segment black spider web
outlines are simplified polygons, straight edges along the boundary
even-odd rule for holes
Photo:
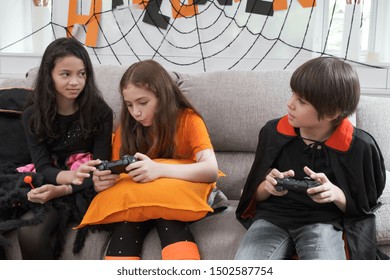
[[[101,51],[109,52],[120,66],[124,64],[123,59],[129,57],[138,60],[144,59],[145,55],[137,50],[136,44],[141,42],[147,46],[152,53],[149,58],[154,59],[158,57],[173,65],[186,67],[200,64],[204,72],[208,71],[208,61],[225,55],[236,42],[245,39],[245,34],[250,34],[252,41],[241,45],[240,54],[236,54],[233,61],[225,68],[230,70],[245,66],[247,70],[259,70],[264,62],[270,55],[277,45],[282,45],[295,51],[281,69],[288,69],[292,62],[294,62],[300,53],[307,52],[321,56],[333,56],[326,52],[336,6],[336,0],[334,3],[327,32],[325,41],[320,51],[306,48],[305,44],[309,29],[312,23],[312,15],[315,7],[310,8],[310,13],[305,26],[299,26],[305,31],[299,44],[291,44],[283,38],[287,21],[294,5],[299,5],[298,1],[290,1],[280,29],[275,37],[267,36],[264,31],[272,17],[268,14],[263,16],[264,20],[257,33],[248,26],[251,19],[260,16],[252,10],[246,11],[248,15],[243,24],[239,18],[239,11],[243,11],[244,0],[233,5],[221,5],[221,1],[214,0],[208,1],[194,0],[195,4],[202,2],[202,7],[195,15],[186,17],[181,11],[182,5],[176,12],[182,17],[172,18],[164,16],[160,7],[163,0],[151,0],[141,3],[144,9],[134,8],[130,1],[120,1],[113,1],[113,9],[93,14],[90,20],[97,20],[100,40],[99,45],[94,47],[86,46],[92,52],[98,63],[102,64]],[[55,22],[53,14],[55,1],[50,1],[51,9],[50,22],[20,39],[0,49],[2,51],[38,33],[47,28],[51,28],[54,39],[65,35],[74,36],[68,31],[72,26],[67,26]],[[120,36],[113,40],[109,38],[109,30],[101,25],[105,17],[111,17],[115,23],[110,29],[115,28]],[[160,36],[152,41],[148,39],[147,31],[142,28],[145,24],[145,17],[149,20],[151,24],[155,26],[155,31]],[[382,68],[378,66],[374,66],[357,61],[349,60],[348,55],[353,22],[351,22],[344,60],[371,67]],[[211,30],[221,20],[225,21],[225,26],[216,32],[209,38],[205,38],[204,33]],[[185,51],[199,53],[195,58],[192,54],[183,61],[172,55],[172,52],[187,52]],[[254,58],[250,57],[253,66],[246,63],[249,54],[260,47],[262,48],[263,54]],[[234,28],[239,31],[222,44],[217,41]],[[181,30],[179,22],[184,20],[193,21],[193,26],[188,30]],[[121,21],[124,16],[132,20],[130,26],[122,26]],[[197,39],[190,41],[182,40],[176,41],[172,38],[185,38],[191,35]],[[206,25],[202,25],[202,21],[205,17],[213,19]],[[127,50],[120,50],[115,47],[120,44],[125,45]],[[79,11],[83,10],[83,1],[79,1]],[[147,6],[154,4],[154,14]],[[214,51],[205,51],[211,44]],[[169,54],[164,52],[164,48],[172,49]],[[138,37],[134,40],[133,36],[136,31]],[[164,0],[169,2],[173,8],[172,0]],[[82,25],[84,34],[86,34],[86,28]],[[158,28],[163,24],[167,28]],[[225,0],[226,4],[230,0]],[[355,2],[353,12],[355,12]]]

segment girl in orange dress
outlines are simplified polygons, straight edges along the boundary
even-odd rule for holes
[[[162,259],[200,259],[198,247],[188,227],[188,221],[197,220],[205,216],[211,209],[207,204],[208,197],[218,177],[218,165],[205,123],[200,115],[183,94],[169,74],[160,64],[152,60],[146,60],[131,65],[121,78],[120,89],[124,100],[119,125],[113,141],[113,160],[118,160],[125,155],[135,156],[137,161],[126,166],[127,173],[119,175],[112,174],[110,170],[98,170],[94,172],[93,180],[98,193],[79,227],[90,224],[114,224],[114,231],[106,252],[106,259],[140,259],[143,241],[148,232],[155,226],[161,241],[162,251]]]

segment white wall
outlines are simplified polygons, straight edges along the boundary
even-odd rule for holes
[[[164,30],[141,22],[144,10],[137,9],[132,5],[125,5],[119,9],[111,12],[111,1],[104,0],[101,21],[102,30],[97,45],[97,49],[87,48],[94,64],[128,65],[140,59],[152,58],[158,60],[168,69],[181,72],[199,72],[226,69],[244,70],[285,69],[293,69],[322,50],[324,38],[327,34],[324,24],[328,11],[324,5],[329,1],[317,1],[317,6],[314,10],[301,8],[297,1],[289,1],[290,10],[275,12],[273,17],[245,13],[245,0],[235,2],[229,7],[221,7],[217,1],[197,17],[170,20],[170,29]],[[26,0],[16,0],[11,2],[1,0],[0,21],[0,36],[7,43],[23,37],[20,29],[11,29],[4,22],[20,21],[19,16],[31,21],[31,25],[23,24],[26,34],[40,30],[24,40],[24,45],[18,44],[17,48],[25,48],[24,52],[7,52],[8,48],[0,52],[0,79],[24,77],[27,70],[39,66],[41,54],[46,46],[51,40],[50,35],[57,37],[65,36],[65,27],[67,23],[67,14],[68,0],[56,0],[53,5],[51,14],[47,8],[22,5]],[[363,93],[390,96],[390,64],[379,64],[374,57],[373,62],[384,68],[375,68],[362,64],[354,64],[360,76]],[[161,13],[171,16],[170,1],[162,1]],[[357,51],[355,46],[349,50],[347,57],[357,59]],[[81,27],[74,35],[82,41],[86,38]],[[32,11],[34,16],[30,19],[25,15],[27,10]],[[197,25],[201,28],[199,32],[189,32]],[[12,17],[11,8],[17,10],[16,16]],[[81,9],[84,14],[89,11],[88,6]],[[301,45],[312,52],[297,49]],[[90,1],[82,1],[83,5],[89,5]],[[220,20],[212,24],[217,19],[216,15],[221,15]],[[343,32],[344,44],[347,35]],[[46,26],[51,20],[55,24]],[[374,45],[378,45],[377,37]],[[133,1],[123,1],[129,4]],[[345,25],[350,20],[344,20]],[[346,51],[343,46],[340,51]],[[282,41],[272,40],[276,38]],[[136,28],[141,26],[142,30]]]

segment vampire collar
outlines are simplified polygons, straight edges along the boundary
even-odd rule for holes
[[[346,118],[338,125],[336,129],[333,133],[324,143],[324,145],[333,150],[341,152],[348,152],[351,146],[353,140],[354,132],[354,128],[351,122]],[[278,121],[277,128],[278,133],[287,136],[292,137],[296,137],[298,136],[296,132],[294,127],[289,123],[287,115]]]

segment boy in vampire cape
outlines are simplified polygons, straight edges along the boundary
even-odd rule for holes
[[[381,152],[374,138],[366,132],[353,126],[347,117],[354,113],[357,107],[360,95],[360,87],[357,74],[350,65],[336,58],[320,57],[308,61],[295,70],[290,81],[292,95],[287,105],[288,114],[280,119],[271,120],[261,129],[255,159],[247,179],[236,213],[237,219],[248,229],[237,251],[235,259],[289,259],[296,255],[301,259],[384,259],[389,257],[376,249],[375,211],[380,205],[378,200],[385,186],[386,172]],[[276,178],[290,178],[302,181],[310,179],[316,182],[316,186],[302,192],[287,190],[278,191]]]

